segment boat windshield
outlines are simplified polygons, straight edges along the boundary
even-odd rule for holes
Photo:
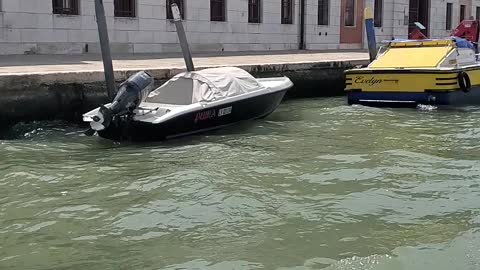
[[[183,73],[179,74],[151,93],[147,99],[147,102],[172,104],[181,105],[186,105],[199,102],[211,102],[255,91],[267,89],[257,81],[254,77],[244,70],[232,67],[225,67],[223,68],[214,68],[197,71]]]
[[[369,68],[430,68],[437,67],[442,61],[454,48],[453,46],[440,46],[438,47],[429,46],[425,47],[390,47],[379,57],[369,65]]]

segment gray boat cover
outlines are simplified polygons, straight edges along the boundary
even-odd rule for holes
[[[198,71],[189,72],[185,72],[177,75],[159,88],[149,94],[148,102],[168,103],[187,104],[201,102],[209,102],[224,99],[228,97],[232,97],[251,92],[266,89],[249,73],[242,69],[234,67],[223,67],[219,68],[211,68]]]

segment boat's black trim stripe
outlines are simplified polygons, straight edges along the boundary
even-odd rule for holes
[[[465,68],[461,69],[441,70],[422,70],[404,69],[384,70],[386,69],[370,70],[347,70],[344,72],[348,75],[363,74],[391,74],[406,73],[437,74],[448,74],[457,73],[461,71],[469,71],[480,70],[480,66],[477,66],[473,67]]]
[[[424,92],[429,93],[440,93],[457,92],[461,90],[458,88],[455,89],[442,90],[434,89],[425,89]]]
[[[420,44],[413,44],[411,45],[394,45],[390,46],[391,49],[406,48],[411,48],[428,47],[432,47],[447,46],[443,44],[424,44],[418,45]]]
[[[456,88],[454,89],[441,90],[437,89],[426,89],[422,92],[418,92],[400,91],[391,91],[387,90],[383,91],[376,91],[374,92],[385,93],[414,93],[433,92],[438,93],[455,92],[462,91],[458,88]],[[360,92],[373,93],[373,91],[362,91],[362,89],[347,89],[344,91],[349,92]]]
[[[437,78],[435,79],[439,81],[450,80],[457,80],[457,77],[452,77],[450,78]]]
[[[201,133],[208,131],[224,128],[233,125],[240,123],[240,122],[249,121],[262,118],[274,112],[272,111],[264,113],[258,116],[252,117],[247,119],[229,123],[222,125],[210,127],[193,131],[166,136],[166,139],[170,139],[177,138],[185,136],[190,135]]]
[[[437,83],[435,84],[439,86],[450,85],[457,85],[457,82],[446,82],[444,83]]]

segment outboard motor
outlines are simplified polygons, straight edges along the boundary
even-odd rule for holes
[[[133,75],[121,84],[116,96],[111,104],[106,106],[102,105],[90,124],[92,130],[99,131],[106,129],[115,117],[122,116],[129,116],[133,115],[133,111],[139,106],[141,102],[145,101],[149,93],[153,90],[154,84],[154,78],[144,70]]]

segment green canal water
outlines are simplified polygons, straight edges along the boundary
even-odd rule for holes
[[[480,107],[435,110],[405,109],[384,109],[345,105],[344,98],[316,99],[286,101],[268,118],[200,136],[195,136],[167,142],[143,144],[116,143],[82,135],[83,127],[59,122],[44,122],[14,126],[0,142],[0,270],[52,269],[104,270],[111,269],[286,269],[369,270],[480,269]]]

